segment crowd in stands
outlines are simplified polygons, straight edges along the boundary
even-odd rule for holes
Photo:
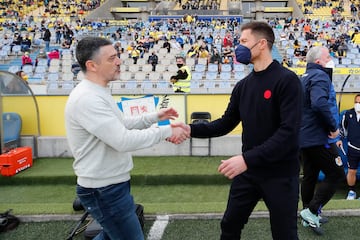
[[[233,73],[236,62],[234,55],[234,50],[239,43],[238,39],[240,35],[240,23],[234,20],[226,20],[214,19],[210,21],[198,20],[197,16],[186,15],[181,19],[171,19],[155,22],[140,22],[111,28],[107,22],[90,21],[78,18],[71,22],[67,22],[60,18],[43,17],[37,22],[29,16],[7,19],[0,22],[0,29],[2,33],[0,37],[0,49],[16,55],[21,53],[23,60],[23,64],[29,64],[25,58],[31,53],[37,51],[39,57],[30,60],[34,68],[40,58],[47,58],[49,67],[51,59],[61,59],[62,51],[67,50],[73,53],[78,40],[87,35],[95,35],[111,39],[120,57],[124,60],[124,65],[139,65],[139,59],[146,59],[140,62],[152,65],[152,71],[157,71],[157,65],[164,63],[164,54],[159,54],[160,49],[164,49],[170,58],[170,64],[175,64],[175,55],[180,55],[188,59],[192,59],[194,63],[191,67],[195,72],[195,64],[202,64],[206,66],[210,64],[217,64],[217,72],[221,74],[223,65],[230,65]],[[279,50],[283,51],[282,64],[289,67],[302,67],[306,66],[305,57],[307,52],[312,46],[323,45],[328,47],[333,57],[338,59],[337,63],[343,65],[346,59],[357,50],[359,54],[360,40],[358,18],[346,19],[340,15],[334,15],[330,21],[308,18],[297,19],[290,17],[286,19],[273,19],[269,20],[277,35],[277,40],[276,44]],[[48,14],[47,9],[52,9],[56,4],[68,10],[70,6],[75,6],[79,9],[91,9],[97,7],[101,1],[96,0],[87,2],[86,7],[76,1],[69,1],[65,2],[53,1],[45,2],[46,7],[43,14]],[[324,1],[313,2],[309,0],[304,3],[304,7],[321,7],[330,2]],[[354,3],[354,8],[359,6]],[[73,64],[75,59],[73,54]]]

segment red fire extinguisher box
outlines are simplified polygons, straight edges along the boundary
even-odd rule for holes
[[[32,147],[28,147],[24,146],[26,147],[19,147],[11,150],[11,151],[4,153],[0,155],[0,171],[1,175],[6,176],[12,176],[26,169],[31,167],[33,163],[32,154]]]

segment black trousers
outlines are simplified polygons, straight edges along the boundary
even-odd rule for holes
[[[336,145],[334,143],[325,145],[310,147],[301,149],[301,154],[303,165],[303,180],[301,186],[301,197],[304,208],[309,208],[311,212],[316,214],[320,212],[322,207],[330,200],[335,193],[339,182],[345,180],[345,175],[341,159],[340,159]],[[325,179],[317,185],[317,189],[316,187],[320,170],[324,173]]]
[[[299,180],[298,176],[291,177],[271,178],[262,178],[249,176],[245,173],[239,175],[233,179],[229,194],[227,208],[221,222],[221,240],[239,240],[241,236],[241,232],[247,222],[250,215],[257,203],[262,197],[270,213],[270,220],[273,239],[280,240],[297,240],[297,214],[299,195]]]

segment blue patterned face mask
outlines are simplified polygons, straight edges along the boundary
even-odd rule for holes
[[[249,48],[245,46],[240,44],[235,50],[236,60],[241,63],[247,65],[250,63],[251,59],[251,49],[255,47],[259,42],[259,41],[255,44],[250,48]]]

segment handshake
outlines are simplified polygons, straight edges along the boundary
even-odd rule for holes
[[[178,123],[173,123],[171,124],[172,132],[172,136],[166,139],[169,142],[176,144],[180,144],[190,137],[191,130],[190,126],[184,123],[180,122]]]
[[[180,122],[179,123],[175,123],[171,124],[172,133],[171,137],[167,138],[166,140],[170,142],[175,144],[179,144],[186,140],[186,139],[190,138],[190,134],[191,130],[190,126],[184,123]],[[158,112],[158,116],[159,120],[173,120],[179,116],[177,111],[173,108],[163,108]]]

